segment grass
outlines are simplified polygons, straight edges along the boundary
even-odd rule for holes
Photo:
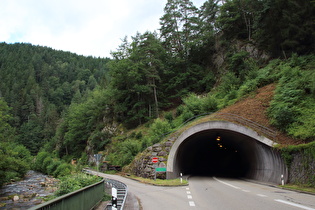
[[[181,183],[181,180],[179,179],[156,179],[156,180],[145,178],[139,177],[132,175],[128,176],[125,177],[130,178],[136,180],[142,183],[155,185],[158,186],[183,186],[188,184],[188,181],[183,179]]]
[[[286,184],[288,185],[280,186],[281,187],[287,189],[298,191],[306,192],[310,193],[315,194],[315,188],[313,187],[311,187],[300,185]]]

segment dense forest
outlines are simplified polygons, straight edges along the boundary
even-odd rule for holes
[[[138,33],[131,37],[125,37],[116,51],[112,52],[112,58],[100,58],[79,56],[73,53],[54,50],[50,48],[21,43],[12,44],[0,43],[0,181],[0,185],[13,178],[21,176],[29,169],[32,156],[37,156],[34,168],[50,174],[59,175],[55,170],[59,164],[77,158],[85,164],[88,156],[101,151],[115,164],[124,165],[128,164],[136,154],[148,146],[159,141],[160,135],[173,129],[187,119],[197,114],[216,111],[233,103],[258,88],[271,83],[277,83],[278,87],[269,111],[270,120],[278,129],[294,137],[309,141],[314,141],[315,97],[315,55],[315,1],[303,0],[207,0],[200,8],[196,8],[190,0],[168,0],[161,18],[159,31]],[[143,125],[147,127],[146,132],[132,132],[133,129]],[[45,162],[44,166],[40,165],[40,161]]]

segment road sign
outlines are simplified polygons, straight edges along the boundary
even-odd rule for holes
[[[158,158],[157,157],[153,157],[152,159],[152,163],[157,163],[158,162]]]
[[[166,168],[156,168],[156,172],[166,172]]]

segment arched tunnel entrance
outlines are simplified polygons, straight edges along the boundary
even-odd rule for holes
[[[182,133],[174,143],[170,152],[167,165],[167,178],[174,178],[179,176],[179,174],[190,175],[222,176],[227,177],[247,178],[265,182],[277,183],[281,183],[281,175],[287,176],[287,172],[285,164],[280,155],[272,146],[275,143],[264,137],[259,135],[254,131],[246,127],[229,122],[221,121],[214,121],[200,124],[192,127]]]
[[[199,175],[222,176],[229,177],[245,177],[249,172],[255,161],[255,156],[253,153],[253,140],[248,137],[236,132],[214,129],[200,132],[193,135],[186,139],[178,150],[177,159],[178,167],[182,174]]]

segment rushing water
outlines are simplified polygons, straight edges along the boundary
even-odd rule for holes
[[[47,185],[53,185],[54,180],[53,180],[46,175],[33,171],[29,171],[26,175],[24,179],[20,181],[11,183],[4,186],[0,188],[0,209],[10,209],[14,210],[23,209],[27,209],[31,207],[39,204],[43,202],[42,199],[44,197],[53,194],[55,187]],[[17,201],[13,201],[13,196],[19,196]]]

